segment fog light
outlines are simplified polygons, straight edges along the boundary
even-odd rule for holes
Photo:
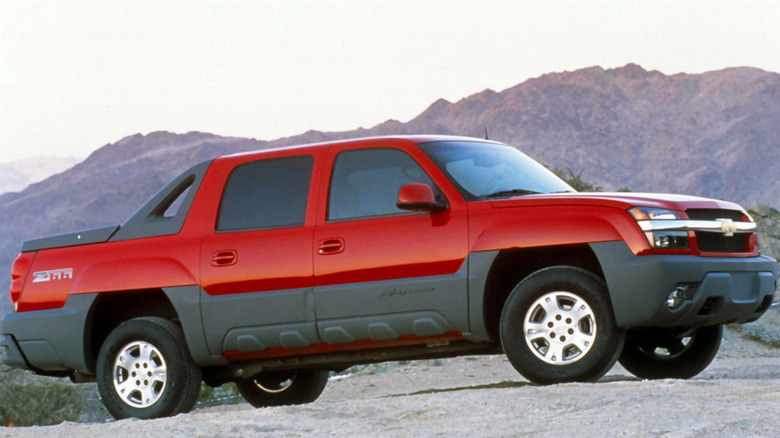
[[[676,309],[680,307],[684,301],[684,299],[679,289],[675,289],[672,293],[670,293],[667,299],[667,306],[672,310]]]
[[[685,301],[691,299],[695,293],[696,287],[695,285],[677,285],[673,290],[668,296],[666,301],[667,305],[671,310],[675,310],[681,307]]]

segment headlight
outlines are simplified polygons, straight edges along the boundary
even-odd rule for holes
[[[651,221],[669,221],[680,220],[679,214],[673,210],[647,207],[633,207],[627,211],[637,222],[645,233],[647,239],[651,247],[658,249],[667,249],[682,250],[689,249],[689,241],[687,231],[673,230],[654,230]]]
[[[659,249],[689,249],[688,233],[684,231],[657,231],[653,232],[647,232],[645,233],[652,247]]]
[[[676,220],[680,219],[679,215],[674,210],[645,207],[633,207],[627,211],[638,221],[649,220]]]

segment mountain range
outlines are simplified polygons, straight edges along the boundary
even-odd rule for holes
[[[34,157],[8,162],[0,163],[0,194],[10,192],[19,191],[31,184],[42,180],[52,175],[66,170],[81,161],[74,157]]]
[[[72,168],[17,192],[0,195],[0,314],[9,311],[10,265],[24,239],[120,223],[172,177],[196,162],[229,153],[346,138],[381,135],[422,134],[447,134],[489,138],[511,144],[551,168],[571,169],[584,180],[609,190],[625,187],[633,191],[674,192],[733,200],[745,206],[756,203],[778,206],[780,198],[780,74],[744,67],[697,74],[667,75],[632,64],[609,70],[598,67],[543,75],[500,92],[486,90],[453,103],[440,99],[409,122],[390,120],[368,129],[340,132],[311,132],[272,141],[220,136],[196,132],[181,134],[162,132],[133,135],[104,146]]]

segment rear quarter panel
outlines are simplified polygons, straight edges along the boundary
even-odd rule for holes
[[[58,308],[63,306],[69,294],[75,294],[156,288],[197,284],[198,249],[199,239],[160,237],[45,250],[39,251],[26,279],[18,309],[24,311]],[[71,275],[50,276],[47,281],[36,281],[36,272],[56,271],[71,269]]]

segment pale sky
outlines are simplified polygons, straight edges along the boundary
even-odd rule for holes
[[[164,130],[178,132],[198,131],[270,140],[311,130],[332,131],[371,127],[388,119],[408,121],[440,97],[453,102],[488,88],[500,91],[542,74],[595,66],[614,68],[632,62],[668,74],[701,72],[744,65],[780,73],[780,1],[463,1],[141,1],[22,1],[0,0],[0,162],[41,155],[85,156],[97,148],[132,134]]]

